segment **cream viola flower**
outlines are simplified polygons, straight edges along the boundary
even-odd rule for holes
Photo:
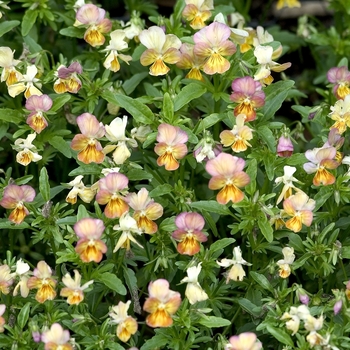
[[[0,333],[3,333],[4,331],[4,327],[2,326],[4,326],[6,322],[4,318],[2,316],[5,312],[6,308],[6,305],[4,304],[0,304]]]
[[[205,21],[211,17],[211,11],[209,11],[214,9],[213,0],[185,0],[186,5],[181,15],[188,21],[190,21],[189,25],[195,30],[205,28]]]
[[[83,179],[83,175],[79,175],[73,180],[67,184],[68,186],[72,187],[66,198],[66,202],[71,203],[69,204],[74,204],[77,202],[77,198],[78,196],[86,203],[90,203],[94,197],[96,191],[91,187],[86,187],[83,182],[82,179]]]
[[[10,287],[13,283],[13,274],[11,274],[11,270],[9,266],[5,264],[6,265],[0,265],[0,295],[3,294],[7,295],[10,291]]]
[[[42,92],[34,85],[36,84],[40,89],[41,87],[41,83],[39,83],[39,79],[36,78],[38,71],[37,67],[34,65],[29,65],[27,68],[26,74],[23,75],[22,79],[19,80],[19,82],[9,85],[8,88],[9,95],[12,97],[15,97],[24,91],[24,95],[26,99],[33,95],[38,95],[38,96],[42,95]]]
[[[126,34],[126,37],[130,40],[135,39],[135,41],[136,41],[140,40],[138,38],[140,34],[144,28],[145,24],[144,20],[140,18],[140,13],[136,11],[132,11],[130,21],[124,24],[123,25],[123,29]]]
[[[162,28],[155,26],[153,26],[146,30],[143,30],[139,36],[140,41],[147,49],[141,56],[140,61],[143,66],[151,65],[150,70],[150,75],[156,76],[168,74],[170,68],[165,65],[165,63],[174,64],[180,60],[180,54],[179,50],[181,46],[181,42],[179,38],[172,34],[165,34]]]
[[[19,277],[21,279],[20,280],[15,287],[13,292],[13,296],[15,296],[18,294],[18,290],[20,290],[21,295],[24,299],[25,298],[27,297],[29,293],[29,289],[27,285],[27,282],[29,278],[31,273],[30,270],[30,266],[26,263],[21,260],[23,259],[19,259],[16,263],[16,268],[15,275]]]
[[[33,134],[29,134],[26,139],[19,138],[15,140],[15,142],[13,148],[18,152],[16,156],[16,161],[20,164],[24,166],[26,166],[32,162],[37,162],[42,159],[42,156],[38,155],[36,147],[32,143],[38,134],[34,133]]]
[[[305,321],[310,315],[310,311],[306,305],[301,305],[297,307],[292,306],[290,310],[290,312],[286,312],[282,315],[281,320],[288,320],[286,323],[286,327],[287,329],[292,331],[292,335],[294,335],[298,332],[301,320]]]
[[[335,104],[335,105],[330,107],[331,112],[329,113],[329,117],[336,122],[330,127],[330,129],[334,128],[338,129],[339,134],[343,134],[347,129],[350,125],[350,94],[346,95],[343,99],[339,99]]]
[[[191,305],[195,304],[197,302],[203,301],[208,299],[208,297],[207,293],[203,290],[198,281],[198,277],[200,273],[201,269],[201,264],[200,262],[197,266],[193,266],[187,269],[187,277],[183,278],[180,283],[187,283],[185,294],[189,301]]]
[[[70,336],[69,331],[67,330],[63,330],[62,326],[58,323],[54,323],[49,330],[46,331],[42,334],[41,339],[42,342],[45,343],[45,350],[73,350],[73,346],[69,344]]]
[[[230,337],[229,342],[225,347],[225,350],[259,350],[263,347],[260,341],[257,341],[257,338],[255,334],[250,332],[245,332],[247,333],[242,333],[237,336],[234,336]]]
[[[6,85],[8,86],[16,83],[23,79],[23,78],[22,74],[14,68],[22,61],[14,59],[14,51],[13,51],[8,47],[0,47],[0,65],[3,69],[1,75],[1,82],[6,81]]]
[[[227,259],[225,258],[220,261],[221,262],[217,261],[218,266],[227,267],[225,268],[232,266],[229,272],[227,273],[226,282],[227,284],[230,280],[237,281],[242,281],[244,277],[246,274],[242,266],[243,265],[245,265],[250,266],[251,264],[245,261],[242,257],[242,253],[240,247],[234,247],[233,252],[233,259]]]
[[[296,192],[301,191],[300,189],[296,188],[293,182],[297,182],[300,183],[300,181],[293,176],[293,175],[297,169],[294,167],[288,166],[284,166],[284,175],[280,177],[277,177],[275,180],[276,185],[283,183],[284,185],[282,189],[281,193],[278,198],[276,204],[278,204],[283,200],[281,199],[285,199],[289,197],[293,194],[293,190],[298,191]]]
[[[348,95],[350,94],[350,73],[347,67],[346,66],[343,66],[339,67],[334,67],[330,69],[327,73],[327,78],[329,82],[335,84],[333,88],[333,92],[337,99],[343,99]]]
[[[278,261],[277,260],[277,265],[278,265],[280,269],[279,272],[280,277],[285,278],[289,277],[291,270],[290,266],[294,261],[295,260],[294,249],[289,247],[284,247],[282,250],[283,255],[283,259]]]

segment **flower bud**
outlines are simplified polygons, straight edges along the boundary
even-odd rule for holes
[[[308,304],[310,300],[307,294],[300,294],[299,297],[300,302],[305,305],[309,305]]]
[[[294,148],[290,138],[291,137],[283,135],[278,139],[277,152],[278,156],[283,157],[290,157],[293,153]]]
[[[341,311],[342,307],[342,300],[338,300],[335,304],[333,308],[334,312],[334,315],[336,315]]]

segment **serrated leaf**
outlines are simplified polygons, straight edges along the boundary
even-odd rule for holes
[[[174,100],[174,111],[177,111],[187,104],[191,102],[193,100],[201,96],[206,92],[206,88],[203,86],[199,84],[195,83],[190,83],[181,90]]]
[[[0,24],[0,37],[4,36],[3,35],[11,30],[20,24],[20,21],[16,20],[11,20],[13,21],[5,21]]]
[[[43,167],[40,172],[39,181],[39,190],[45,202],[49,201],[50,197],[50,190],[49,179],[47,171],[45,167]]]
[[[67,142],[61,137],[59,136],[54,136],[48,140],[49,144],[55,148],[57,150],[62,153],[65,157],[70,158],[72,157],[71,149]]]
[[[194,202],[190,204],[191,207],[197,209],[215,213],[222,215],[233,215],[230,210],[226,206],[219,203],[213,200],[208,200],[210,201],[202,201]]]
[[[38,11],[36,10],[34,10],[28,9],[25,13],[22,20],[21,32],[22,36],[24,36],[28,35],[29,32],[35,23],[38,15]]]
[[[236,241],[234,238],[224,238],[217,241],[216,241],[212,244],[211,245],[209,250],[213,253],[228,246]]]
[[[212,316],[204,316],[206,317],[202,317],[198,322],[202,325],[209,328],[214,328],[225,327],[231,325],[231,322],[228,320],[220,317]]]
[[[265,215],[263,217],[258,219],[258,225],[261,231],[265,238],[268,242],[272,242],[273,240],[273,229],[270,223],[267,219]]]
[[[121,280],[115,275],[111,273],[107,272],[104,273],[100,275],[99,275],[97,279],[110,289],[116,292],[121,295],[126,295],[127,291]]]
[[[265,276],[254,271],[250,271],[250,276],[265,290],[267,290],[271,292],[272,293],[274,293],[274,289],[271,284]]]
[[[158,186],[157,187],[150,191],[149,195],[151,198],[163,196],[164,195],[172,192],[174,187],[168,184],[163,184]]]
[[[288,333],[281,328],[275,328],[269,325],[267,325],[266,328],[268,332],[280,342],[289,346],[294,347],[294,344],[291,338]]]

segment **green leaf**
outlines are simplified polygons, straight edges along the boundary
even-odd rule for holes
[[[89,218],[90,216],[88,212],[87,211],[86,207],[82,204],[81,203],[78,207],[77,220],[78,221],[84,218]]]
[[[82,39],[84,37],[85,29],[83,28],[79,28],[71,26],[70,27],[64,28],[59,31],[60,34],[66,36],[71,37],[78,38]]]
[[[142,80],[148,76],[149,76],[149,73],[147,72],[143,72],[139,73],[132,75],[132,77],[124,82],[122,86],[124,91],[126,95],[130,95],[136,88],[140,84]]]
[[[271,225],[267,219],[265,215],[264,216],[259,218],[258,221],[258,225],[261,231],[265,238],[268,242],[272,242],[273,240],[273,229]]]
[[[231,322],[228,320],[220,317],[212,316],[203,316],[198,322],[202,325],[206,327],[211,328],[225,327],[231,325]]]
[[[50,197],[50,188],[49,179],[47,171],[45,167],[43,167],[40,172],[39,181],[39,190],[42,196],[42,197],[45,202],[49,201]]]
[[[290,246],[296,250],[296,251],[300,252],[304,252],[305,249],[304,248],[303,242],[300,236],[297,234],[291,232],[289,235],[289,242]]]
[[[154,115],[150,108],[145,105],[137,100],[119,93],[114,93],[106,89],[101,95],[107,102],[113,103],[120,106],[126,110],[127,112],[131,114],[136,121],[142,124],[152,124],[154,120]]]
[[[57,194],[66,189],[66,187],[60,185],[50,189],[50,200],[56,196]],[[40,207],[45,204],[46,201],[43,198],[41,194],[42,193],[39,193],[31,204]]]
[[[203,211],[202,210],[202,214],[205,220],[205,221],[209,226],[212,232],[215,237],[219,237],[219,233],[217,229],[216,225],[211,214],[209,212]]]
[[[50,99],[51,97],[53,101],[53,104],[50,110],[50,112],[55,112],[57,111],[63,106],[71,99],[71,95],[69,94],[63,94],[59,95],[55,94],[57,95],[50,95]]]
[[[25,13],[23,17],[21,29],[21,32],[22,36],[26,36],[32,28],[36,21],[38,15],[38,11],[36,10],[34,10],[28,9]]]
[[[31,227],[26,222],[22,222],[22,223],[17,225],[13,223],[7,219],[0,219],[0,229],[8,229],[21,230]]]
[[[153,189],[149,194],[149,195],[151,198],[163,196],[164,195],[172,192],[173,188],[174,187],[168,184],[162,184]]]
[[[167,218],[162,221],[159,227],[159,229],[163,230],[167,232],[175,231],[177,228],[177,226],[175,224],[175,217],[169,217],[171,218]]]
[[[243,310],[256,317],[260,316],[261,312],[261,308],[254,304],[249,300],[245,298],[240,298],[238,301],[239,304]]]
[[[146,171],[141,169],[131,169],[131,170],[127,172],[126,176],[127,176],[129,180],[134,181],[145,180],[149,180],[153,179],[153,175]]]
[[[316,205],[314,211],[315,212],[317,212],[323,205],[333,193],[333,189],[328,186],[326,187],[324,187],[320,188],[320,189],[315,196],[314,199],[316,201]]]
[[[248,164],[248,168],[247,166],[246,173],[248,174],[250,178],[250,183],[245,187],[246,193],[251,195],[251,196],[255,193],[256,189],[257,169],[257,161],[254,157],[247,162]]]
[[[225,114],[221,114],[215,113],[208,116],[201,120],[198,128],[197,129],[196,134],[198,134],[204,130],[216,124],[222,120],[226,118],[227,115]]]
[[[89,175],[100,175],[101,173],[102,168],[100,165],[91,163],[92,164],[85,165],[81,165],[77,168],[71,171],[68,175],[70,176]]]
[[[23,122],[24,120],[21,113],[17,110],[12,109],[8,108],[0,108],[0,120],[7,121],[5,122],[10,122],[15,124],[19,124]]]
[[[173,123],[174,115],[174,104],[168,92],[167,91],[164,95],[163,100],[163,106],[162,113],[163,111],[164,120],[168,123],[172,124]]]
[[[33,179],[33,175],[26,175],[24,176],[19,178],[15,180],[15,183],[18,185],[22,185],[26,184]]]
[[[281,343],[289,346],[294,347],[294,344],[291,338],[287,332],[280,328],[275,328],[269,325],[266,326],[267,331]]]
[[[216,241],[212,244],[211,245],[209,250],[213,253],[228,246],[236,241],[234,238],[224,238],[217,241]]]
[[[267,145],[269,149],[272,153],[276,154],[276,142],[275,137],[274,137],[272,132],[266,125],[262,125],[257,128],[257,132],[260,137]]]
[[[67,142],[61,137],[59,136],[53,136],[53,137],[48,140],[48,141],[50,144],[52,146],[57,150],[62,153],[65,157],[70,158],[72,157],[71,149]]]
[[[224,205],[220,204],[217,202],[213,200],[208,200],[210,201],[200,201],[191,203],[190,206],[193,208],[219,214],[222,215],[233,215],[229,209],[229,208]]]
[[[271,284],[265,276],[254,271],[250,271],[250,276],[265,290],[267,290],[271,292],[272,293],[274,293],[274,289]]]
[[[162,334],[157,334],[148,340],[141,346],[140,350],[151,350],[160,349],[168,343],[168,339]]]
[[[11,20],[13,21],[5,21],[0,24],[0,37],[4,36],[3,35],[11,30],[20,24],[20,21],[16,20]]]
[[[23,38],[24,42],[27,44],[30,51],[32,53],[41,52],[39,51],[43,50],[42,48],[31,36],[27,35],[27,36]]]
[[[25,326],[29,318],[30,309],[31,303],[29,302],[27,302],[21,309],[19,313],[17,318],[17,322],[21,330],[24,329]]]
[[[110,289],[116,292],[121,295],[126,295],[127,291],[121,280],[115,275],[111,273],[107,272],[104,273],[100,275],[99,275],[97,279]]]
[[[199,84],[195,83],[190,83],[181,90],[174,100],[174,111],[178,111],[179,110],[184,106],[189,103],[193,100],[201,96],[206,92],[206,88],[203,86]]]

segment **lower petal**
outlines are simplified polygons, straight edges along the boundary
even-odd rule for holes
[[[157,59],[152,65],[150,68],[150,75],[154,76],[158,76],[167,74],[169,72],[170,68],[165,65],[162,59]]]
[[[313,179],[313,184],[316,186],[320,186],[320,184],[322,184],[326,186],[329,185],[333,184],[335,181],[335,176],[323,168],[323,169],[320,168],[316,173]]]
[[[294,232],[299,232],[302,228],[302,220],[300,216],[294,216],[294,217],[288,220],[285,224],[286,227]]]
[[[129,206],[128,205],[123,199],[119,198],[115,198],[110,200],[105,208],[104,212],[106,216],[106,217],[111,218],[121,217],[121,215],[129,210]]]
[[[166,170],[171,171],[175,170],[179,168],[179,164],[177,160],[173,157],[172,153],[167,152],[165,153],[159,157],[158,156],[157,162],[158,166],[162,166],[164,165]]]
[[[28,214],[29,213],[27,209],[23,206],[21,207],[16,207],[11,213],[9,217],[9,219],[10,221],[15,223],[16,224],[20,224]]]
[[[203,67],[204,72],[207,74],[212,75],[216,73],[222,74],[223,73],[227,71],[230,67],[230,62],[218,53],[213,53],[205,63]]]
[[[227,204],[230,200],[234,203],[237,203],[243,200],[244,196],[244,193],[234,185],[226,185],[218,194],[216,198],[217,198],[218,203],[223,204]]]
[[[84,40],[92,46],[94,47],[103,45],[105,41],[105,37],[97,30],[93,29],[89,29],[85,32],[84,39]]]
[[[177,249],[180,254],[185,255],[193,256],[194,255],[200,251],[200,245],[198,241],[193,237],[190,237],[186,236],[184,240],[178,244]]]
[[[103,162],[105,156],[103,152],[104,151],[99,151],[96,149],[96,145],[88,145],[77,155],[78,160],[86,164],[92,163],[93,162],[98,163],[98,164]]]
[[[168,327],[172,325],[173,321],[170,315],[163,309],[157,309],[154,313],[150,314],[146,319],[146,321],[147,325],[154,328],[159,327]]]

